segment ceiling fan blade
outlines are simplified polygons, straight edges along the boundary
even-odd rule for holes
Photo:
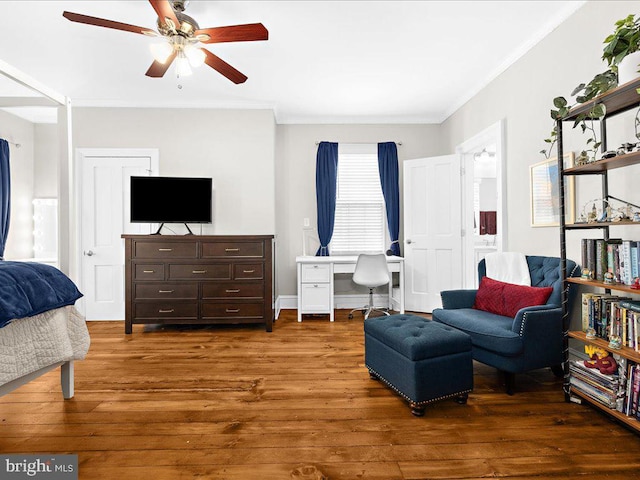
[[[206,55],[205,59],[205,63],[236,84],[244,83],[247,79],[246,76],[224,61],[206,49],[201,49]]]
[[[153,30],[147,28],[104,19],[80,14],[66,11],[62,15],[69,20],[74,22],[103,27],[135,33],[155,36],[157,33]]]
[[[210,36],[208,40],[199,39],[203,43],[217,43],[243,41],[247,41],[268,40],[268,30],[260,23],[253,24],[249,24],[210,28],[197,30],[193,33],[196,37],[200,35],[205,35]]]
[[[180,29],[181,22],[179,21],[171,4],[170,0],[149,0],[156,13],[163,23],[165,23],[167,18],[173,22],[176,30]]]
[[[176,56],[174,51],[167,59],[164,63],[158,62],[159,61],[154,61],[146,73],[147,76],[155,78],[162,78],[172,63]]]

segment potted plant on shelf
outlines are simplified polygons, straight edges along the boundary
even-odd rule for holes
[[[587,141],[587,147],[576,157],[576,164],[580,164],[595,160],[597,150],[601,144],[597,137],[593,122],[602,118],[607,113],[604,104],[594,104],[590,110],[578,116],[574,122],[573,128],[580,126],[583,133],[588,131],[590,135]],[[617,77],[615,72],[611,69],[596,75],[588,84],[581,83],[572,91],[571,96],[575,95],[577,104],[584,103],[617,86]],[[554,126],[549,137],[543,141],[549,144],[547,148],[540,151],[549,159],[551,152],[557,140],[557,120],[564,118],[572,108],[564,97],[556,97],[553,101],[555,109],[551,110],[550,115],[554,122]]]
[[[615,31],[604,40],[605,46],[602,57],[607,63],[611,69],[617,72],[618,76],[619,84],[626,83],[634,78],[638,77],[638,67],[640,63],[640,18],[636,19],[634,14],[630,14],[625,18],[615,22]]]

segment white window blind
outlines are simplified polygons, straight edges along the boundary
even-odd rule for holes
[[[377,149],[376,144],[348,145],[340,144],[338,156],[337,193],[334,231],[330,247],[331,254],[343,255],[365,253],[385,252],[386,215],[378,168]]]

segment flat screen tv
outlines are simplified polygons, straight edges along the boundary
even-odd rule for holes
[[[212,178],[207,178],[131,176],[131,211],[130,222],[135,223],[212,223]]]

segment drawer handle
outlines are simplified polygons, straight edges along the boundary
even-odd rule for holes
[[[255,271],[255,269],[251,269],[253,270],[243,270],[243,273],[254,273]]]
[[[192,274],[205,274],[206,272],[206,270],[194,270],[193,269]]]
[[[225,313],[237,313],[241,310],[239,309],[231,309],[227,308],[225,311],[227,312]]]
[[[163,252],[170,252],[174,249],[170,248],[158,248],[158,251]]]
[[[314,270],[315,269],[319,268],[319,266],[317,265],[313,265]]]
[[[314,284],[314,288],[318,288],[319,287],[318,284]]]
[[[174,290],[159,290],[158,293],[174,293]]]
[[[226,289],[225,292],[228,293],[239,293],[240,291],[240,289]]]
[[[159,313],[173,313],[174,311],[174,309],[159,309]]]
[[[225,248],[225,252],[239,252],[240,249],[238,248]]]
[[[143,270],[143,273],[155,273],[155,271],[153,270]]]

